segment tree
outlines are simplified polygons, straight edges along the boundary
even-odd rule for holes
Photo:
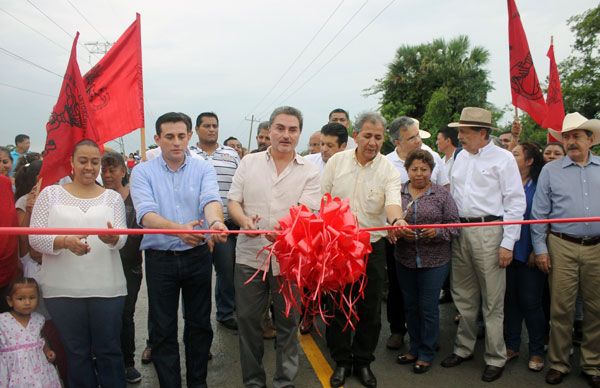
[[[447,42],[443,39],[436,39],[430,43],[412,46],[404,45],[397,50],[394,61],[388,65],[388,72],[384,78],[376,81],[376,85],[367,90],[368,94],[381,94],[381,112],[389,121],[404,114],[422,120],[422,127],[431,130],[433,143],[438,129],[451,121],[457,120],[463,107],[468,106],[492,107],[487,102],[487,93],[493,89],[488,72],[484,67],[489,62],[489,52],[483,47],[471,47],[468,37],[462,35]]]
[[[568,113],[577,111],[589,118],[600,118],[600,5],[581,14],[569,18],[567,22],[575,36],[575,41],[571,55],[559,64],[565,108]]]

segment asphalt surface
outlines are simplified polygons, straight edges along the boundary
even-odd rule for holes
[[[527,368],[527,341],[525,328],[521,353],[521,357],[509,363],[500,379],[491,383],[481,382],[481,374],[485,366],[483,359],[484,340],[478,341],[474,360],[466,362],[459,366],[451,369],[442,368],[439,364],[444,357],[452,352],[452,345],[456,329],[453,319],[455,312],[453,304],[443,304],[441,308],[441,321],[440,350],[432,368],[427,374],[415,375],[409,365],[398,365],[395,361],[398,352],[386,349],[385,343],[390,333],[385,314],[385,304],[382,310],[382,318],[383,326],[376,354],[376,360],[371,367],[378,380],[378,387],[549,387],[543,380],[548,367],[539,373],[530,372]],[[240,361],[237,333],[227,329],[217,323],[214,317],[215,308],[213,300],[213,320],[214,338],[212,347],[213,359],[209,362],[208,387],[242,387]],[[128,385],[132,387],[159,387],[158,380],[152,364],[142,365],[139,360],[144,347],[147,333],[146,321],[147,317],[147,296],[145,284],[142,284],[136,309],[136,366],[143,376],[141,383]],[[322,387],[317,375],[306,355],[301,351],[300,367],[296,383],[296,388],[305,388]],[[578,348],[575,348],[575,353],[572,359],[574,367],[570,375],[566,377],[560,387],[570,388],[587,387],[586,382],[580,377],[578,364],[579,356]],[[271,387],[275,364],[274,340],[265,340],[265,353],[263,361],[267,375],[267,385]],[[324,338],[313,332],[312,337],[333,369],[334,366],[329,357]],[[182,341],[183,323],[180,312],[179,327],[179,337],[183,379],[185,383],[185,365]],[[346,388],[363,387],[356,378],[350,377],[346,382]]]

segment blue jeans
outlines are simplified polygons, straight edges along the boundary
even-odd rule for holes
[[[81,388],[114,387],[126,387],[125,372],[121,350],[120,336],[122,323],[122,316],[125,298],[125,297],[104,298],[95,297],[91,298],[45,298],[44,302],[58,331],[67,356],[69,386]],[[92,358],[92,353],[96,358],[95,368]]]
[[[234,273],[235,255],[235,251],[237,236],[233,235],[229,235],[226,242],[221,244],[215,244],[212,254],[214,267],[216,274],[215,295],[216,309],[216,317],[217,321],[224,321],[228,319],[233,318],[235,309]]]
[[[525,320],[529,338],[529,356],[544,356],[544,337],[547,333],[547,321],[543,308],[543,297],[546,275],[536,268],[531,268],[525,263],[513,259],[506,271],[506,289],[504,306],[505,310],[505,337],[506,347],[516,352],[520,350],[522,322]]]
[[[407,327],[410,339],[409,353],[424,362],[432,362],[435,355],[435,348],[438,341],[439,333],[439,297],[441,289],[448,275],[450,268],[449,262],[439,267],[413,269],[396,262],[398,280],[403,294]]]
[[[211,257],[206,244],[181,254],[173,255],[167,252],[150,249],[146,250],[146,279],[148,291],[149,311],[152,330],[151,340],[153,361],[161,387],[177,388],[181,386],[181,372],[177,331],[179,300],[180,292],[183,298],[184,340],[186,363],[186,378],[188,387],[206,387],[208,356],[213,336],[210,320],[211,306],[211,288],[212,268]]]

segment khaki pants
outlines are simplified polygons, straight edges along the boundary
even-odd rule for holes
[[[481,305],[486,329],[484,360],[486,364],[502,368],[506,362],[506,349],[503,335],[504,301],[506,282],[505,269],[499,267],[498,252],[504,231],[500,225],[490,227],[471,227],[463,228],[459,236],[452,241],[452,293],[456,307],[462,316],[458,328],[453,352],[460,357],[466,357],[473,354],[476,341],[477,329],[476,319]]]
[[[551,325],[548,358],[552,368],[564,373],[569,373],[571,366],[569,360],[569,353],[572,346],[572,333],[575,308],[575,301],[579,290],[583,300],[584,312],[583,327],[583,338],[581,346],[581,365],[583,372],[592,375],[600,375],[600,245],[590,246],[584,246],[563,240],[556,236],[550,234],[548,238],[548,246],[551,259],[550,283],[551,303],[550,319]]]

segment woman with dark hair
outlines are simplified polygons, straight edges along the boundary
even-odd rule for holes
[[[128,237],[124,235],[30,235],[31,247],[43,253],[40,277],[45,304],[58,330],[67,354],[68,380],[71,387],[126,387],[120,340],[123,307],[127,289],[119,252]],[[90,140],[83,140],[74,146],[71,162],[73,170],[73,181],[62,186],[56,185],[49,186],[41,191],[34,206],[31,218],[31,226],[45,228],[110,228],[122,229],[126,228],[125,209],[121,196],[113,190],[107,190],[97,185],[95,181],[100,169],[101,155],[98,145]]]
[[[0,146],[0,175],[3,176],[9,177],[11,170],[12,170],[13,162],[9,149]]]
[[[429,370],[435,355],[435,350],[439,335],[439,297],[441,289],[450,269],[451,247],[451,239],[458,234],[458,228],[425,228],[423,229],[401,229],[401,237],[397,240],[395,252],[398,281],[402,289],[407,327],[410,338],[410,347],[407,353],[398,356],[397,362],[401,364],[414,364],[413,369],[414,373],[424,373]],[[431,174],[435,165],[433,158],[429,152],[418,149],[409,153],[404,163],[410,180],[402,186],[402,206],[405,212],[405,219],[408,224],[431,224],[458,223],[459,219],[457,207],[448,190],[431,182]]]
[[[143,235],[129,235],[124,247],[119,251],[127,286],[127,294],[123,314],[121,338],[121,345],[124,361],[126,379],[128,383],[136,383],[141,381],[141,375],[135,367],[134,357],[135,347],[135,328],[134,319],[135,307],[142,279],[142,254],[140,246]],[[101,162],[102,172],[102,179],[105,188],[113,190],[120,194],[125,206],[127,229],[140,228],[136,221],[136,214],[130,194],[130,188],[128,184],[128,170],[122,155],[115,152],[108,152],[103,155]]]
[[[514,246],[513,259],[506,272],[505,317],[505,338],[508,362],[518,357],[521,343],[521,331],[523,319],[527,328],[529,339],[529,359],[528,368],[533,371],[541,371],[544,366],[544,337],[547,332],[547,323],[542,304],[546,275],[536,267],[529,225],[522,225],[520,238]],[[515,147],[512,152],[516,160],[520,172],[525,193],[527,206],[524,216],[525,221],[530,219],[531,207],[538,178],[544,163],[543,156],[538,144],[526,142]]]
[[[6,312],[9,308],[6,299],[9,283],[16,277],[18,270],[17,245],[17,236],[0,234],[0,313]],[[13,193],[11,180],[6,176],[0,174],[0,227],[14,227],[18,225],[17,220],[13,197]]]
[[[543,160],[545,164],[551,161],[563,158],[566,154],[563,144],[560,142],[550,142],[544,147],[543,154]]]

